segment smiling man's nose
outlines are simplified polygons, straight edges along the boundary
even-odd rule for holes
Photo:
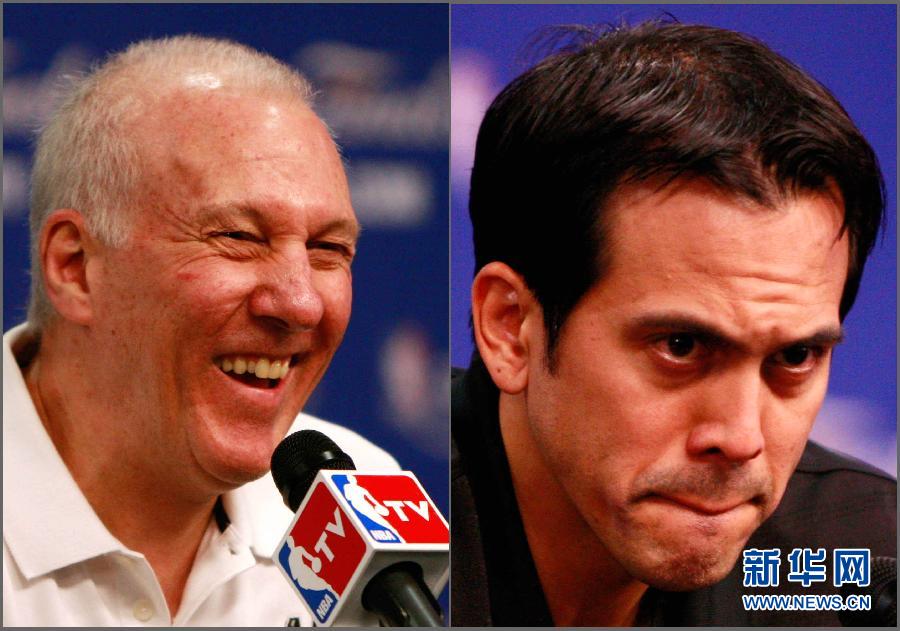
[[[276,264],[272,263],[260,276],[259,280],[250,297],[249,305],[251,314],[256,317],[266,319],[273,322],[282,328],[292,331],[314,329],[321,320],[324,309],[323,300],[313,281],[313,272],[305,252],[301,255],[295,255]]]
[[[698,416],[689,436],[687,448],[690,455],[703,460],[718,460],[737,463],[753,459],[761,453],[765,445],[763,430],[764,412],[763,398],[765,386],[758,374],[748,371],[710,385],[698,408]]]

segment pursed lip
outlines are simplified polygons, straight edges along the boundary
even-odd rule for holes
[[[693,512],[708,516],[718,516],[728,513],[741,506],[748,503],[751,500],[730,500],[726,502],[718,502],[714,503],[700,499],[691,497],[668,495],[662,495],[654,494],[649,497],[678,505]]]

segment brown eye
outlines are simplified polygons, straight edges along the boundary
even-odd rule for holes
[[[710,356],[710,350],[696,334],[685,332],[662,334],[653,340],[651,346],[653,356],[662,368],[677,370],[694,370],[703,366]]]
[[[682,333],[670,334],[666,339],[666,345],[669,353],[673,356],[678,358],[682,358],[691,354],[696,345],[696,341],[693,335]]]
[[[809,358],[811,351],[808,347],[801,345],[796,345],[784,350],[780,354],[784,364],[791,366],[798,366],[803,364]]]
[[[825,351],[824,349],[798,344],[786,348],[774,354],[771,358],[772,363],[784,370],[792,373],[799,374],[809,373],[815,369]]]

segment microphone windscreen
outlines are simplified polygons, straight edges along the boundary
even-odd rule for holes
[[[296,512],[314,480],[319,470],[352,470],[356,468],[351,457],[341,450],[336,443],[323,433],[315,430],[302,430],[290,435],[281,442],[272,454],[271,469],[274,481],[286,505],[292,512]]]
[[[851,595],[868,594],[871,598],[871,609],[865,610],[857,610],[849,609],[840,611],[838,616],[843,626],[885,626],[896,627],[897,571],[895,558],[885,557],[872,558],[869,586],[862,588],[849,584],[844,584],[840,591],[845,600]]]

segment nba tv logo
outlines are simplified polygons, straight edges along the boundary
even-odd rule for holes
[[[366,545],[344,511],[324,484],[318,482],[279,550],[278,561],[319,623],[323,624],[330,618],[353,575],[366,553]]]
[[[386,544],[440,544],[449,542],[449,531],[446,523],[412,475],[400,473],[393,475],[376,475],[333,473],[330,478],[343,495],[361,523],[375,542]]]
[[[449,540],[448,525],[411,474],[407,472],[388,474],[368,474],[337,471],[322,471],[302,504],[294,523],[281,543],[276,560],[319,624],[328,624],[341,610],[344,597],[357,581],[378,551],[399,550],[398,546],[419,550],[445,550]]]

